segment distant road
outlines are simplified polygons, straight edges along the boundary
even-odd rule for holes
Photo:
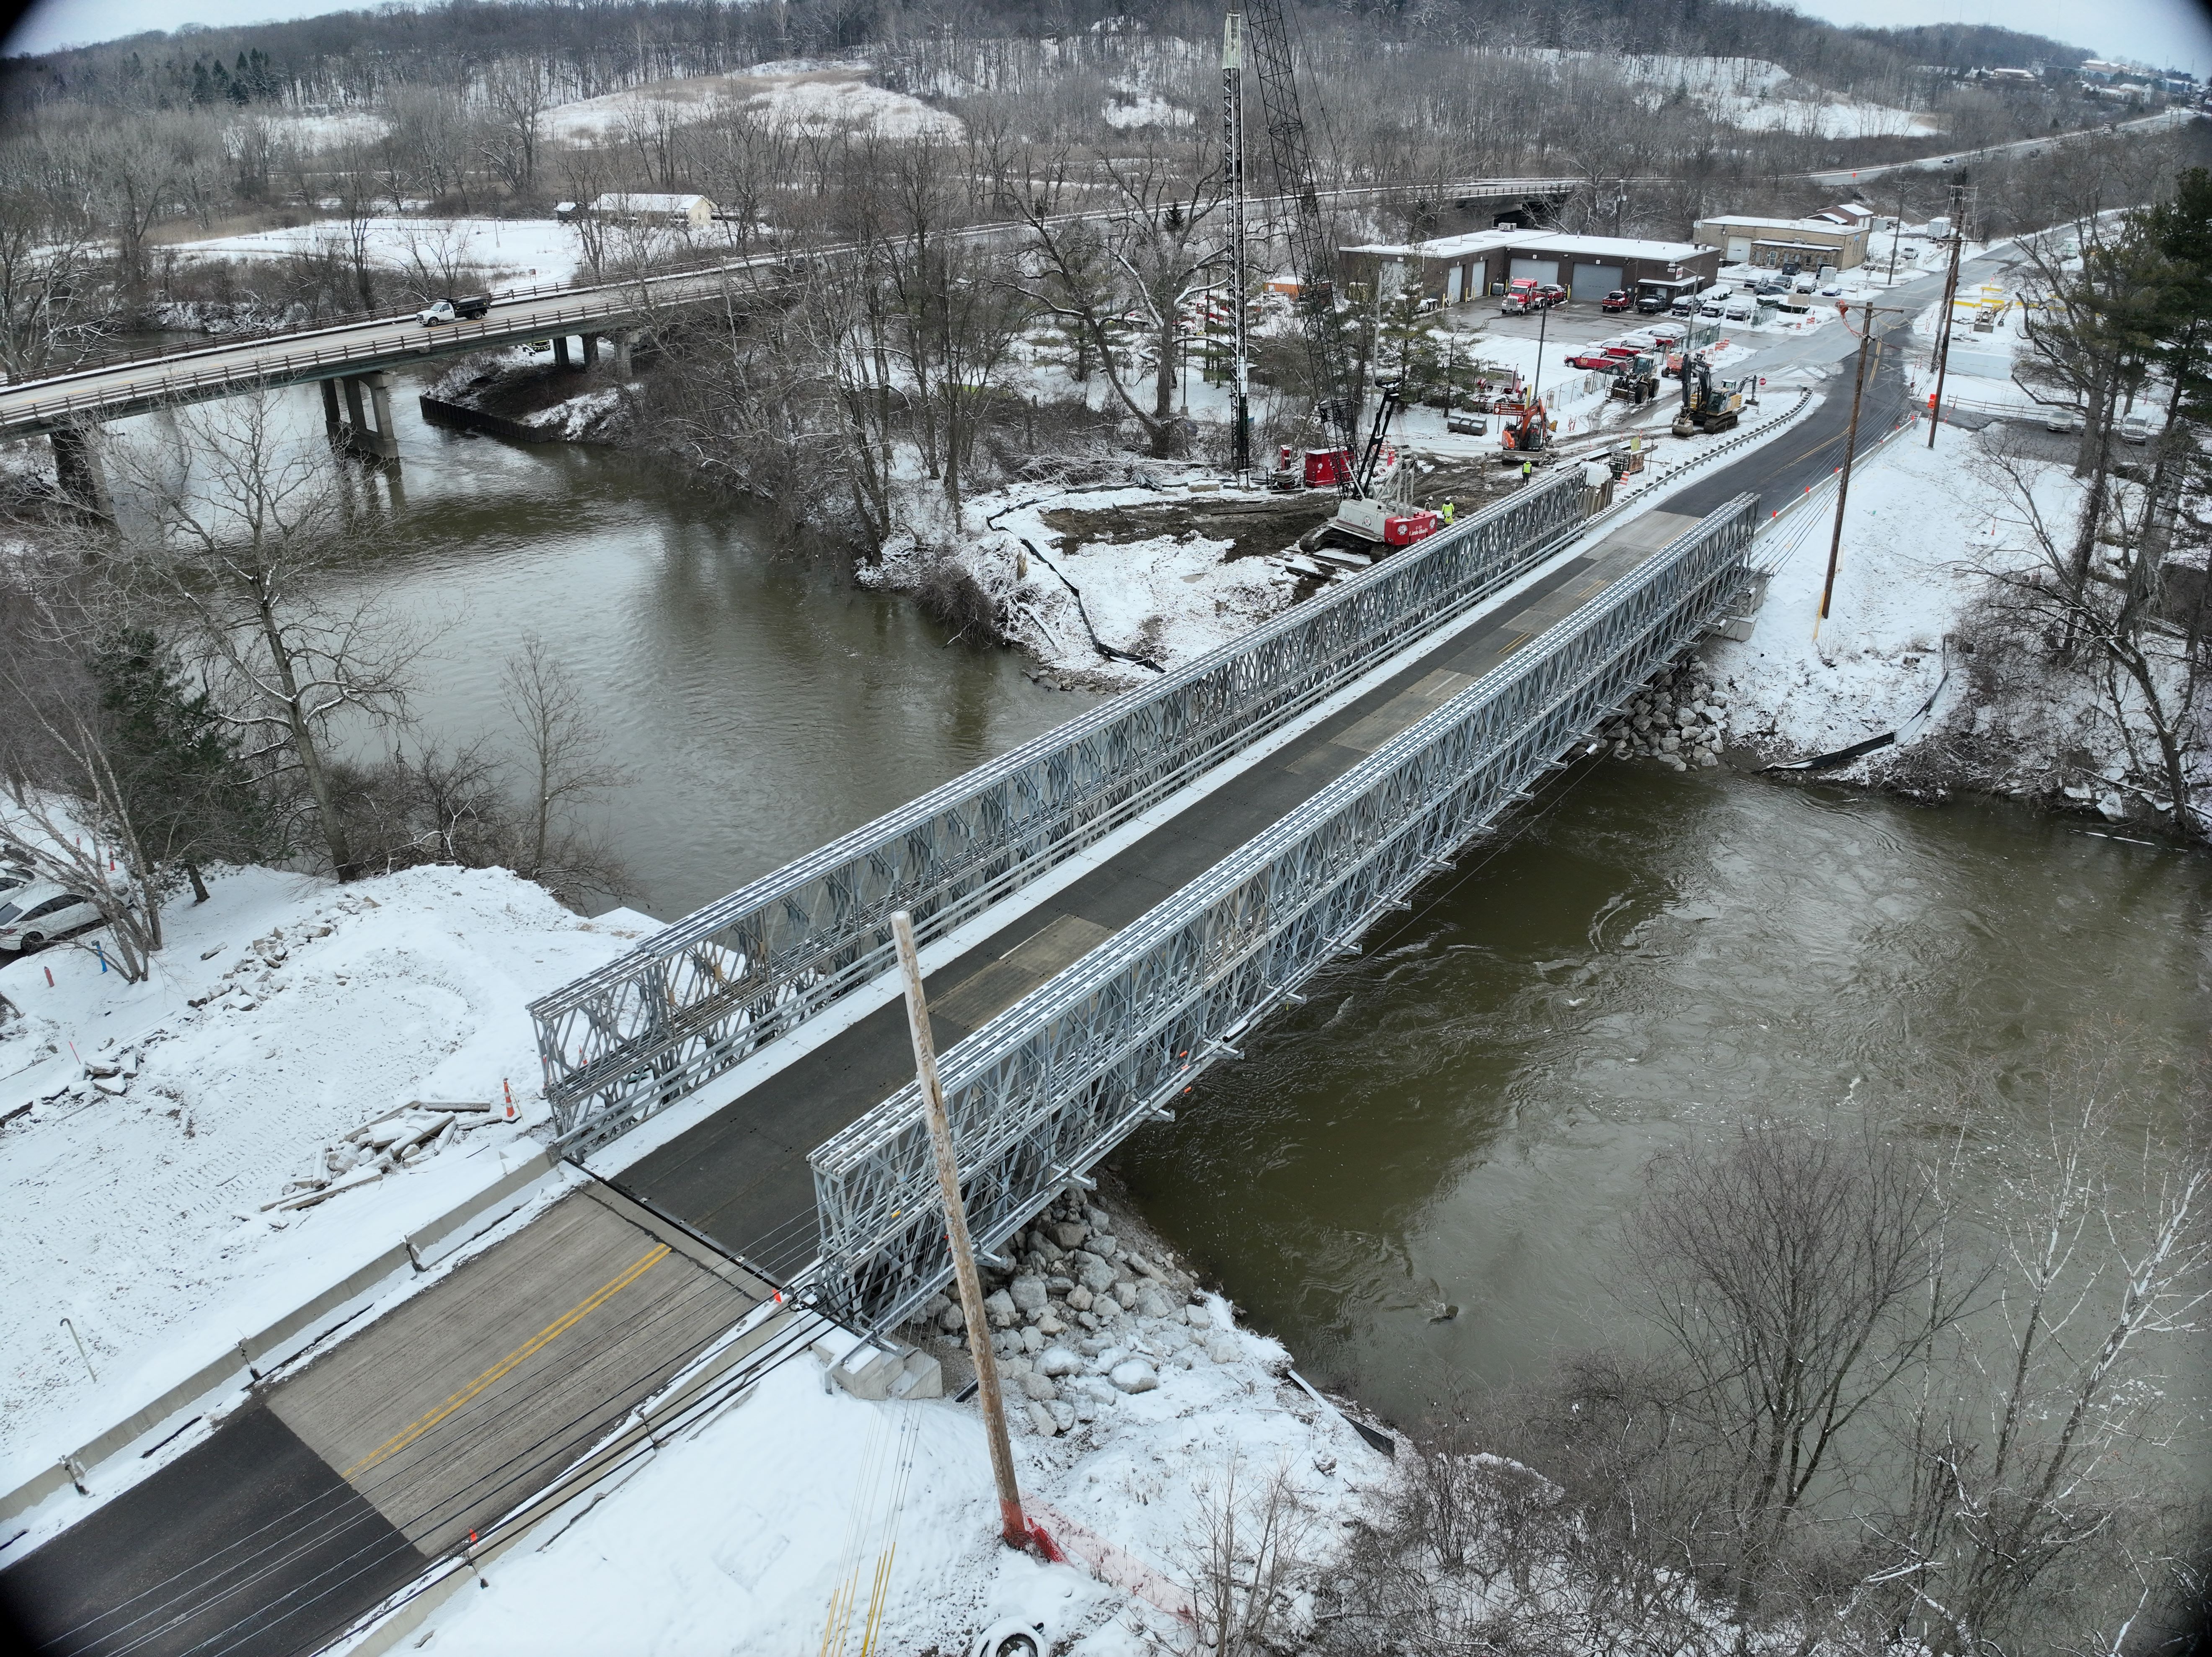
[[[1866,183],[1899,172],[1935,172],[1973,165],[2008,155],[2033,155],[2066,143],[2077,143],[2107,132],[2107,128],[2102,127],[2048,137],[2038,137],[1980,149],[1961,150],[1942,155],[1863,167],[1818,171],[1802,175],[1815,182],[1832,188]],[[2152,130],[2201,118],[2200,112],[2186,108],[2175,108],[2124,123],[2109,130],[2119,131]]]

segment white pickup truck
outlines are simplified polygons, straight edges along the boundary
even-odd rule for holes
[[[441,299],[417,313],[417,321],[426,326],[483,318],[487,313],[492,301],[488,294]]]

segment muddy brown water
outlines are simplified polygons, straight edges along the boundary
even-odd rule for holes
[[[1993,803],[1918,807],[1845,789],[1605,762],[1568,771],[1510,827],[1285,1015],[1244,1043],[1245,1060],[1208,1075],[1171,1126],[1146,1130],[1116,1160],[1152,1222],[1317,1375],[1341,1383],[1402,1422],[1416,1419],[1451,1370],[1486,1383],[1525,1374],[1612,1328],[1613,1229],[1651,1152],[1746,1114],[1816,1114],[1869,1100],[1939,1114],[1946,1088],[1975,1069],[2024,1076],[2048,1032],[2122,1018],[2147,1051],[2180,1060],[2203,1054],[2212,1030],[2212,859],[2087,833],[2085,824]],[[555,446],[522,449],[427,428],[402,397],[399,481],[362,479],[362,508],[390,513],[399,532],[365,586],[438,635],[422,664],[419,734],[507,741],[497,685],[505,655],[532,630],[580,680],[633,781],[605,815],[646,910],[673,919],[1082,710],[1089,698],[1039,689],[1012,655],[955,648],[908,604],[763,550],[757,524],[628,454]],[[2202,1104],[2171,1090],[2142,1108],[2166,1130]],[[312,389],[295,404],[304,431],[320,425]]]

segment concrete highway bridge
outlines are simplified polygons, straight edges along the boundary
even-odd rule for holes
[[[744,296],[757,284],[854,252],[850,246],[781,250],[691,270],[592,286],[536,288],[499,295],[483,318],[427,327],[412,314],[365,318],[223,338],[204,345],[116,356],[46,378],[0,386],[0,440],[46,435],[55,440],[67,485],[90,474],[82,434],[101,422],[158,409],[219,398],[248,389],[321,383],[330,429],[364,455],[387,459],[398,453],[390,411],[392,374],[406,367],[521,343],[552,340],[561,366],[594,362],[601,337],[611,338],[620,370],[626,374],[630,334],[659,319]],[[1414,191],[1460,212],[1545,213],[1581,185],[1578,180],[1556,178],[1497,178],[1439,182]],[[1405,190],[1405,186],[1362,186],[1324,192],[1332,201],[1349,202]],[[1010,222],[969,227],[959,234],[979,239],[1017,234],[1022,225]],[[1102,211],[1065,215],[1064,222],[1115,216]]]
[[[1652,675],[1746,602],[1771,502],[1796,501],[1836,467],[1850,398],[1829,397],[1762,443],[1729,438],[1691,475],[1611,507],[1564,467],[1212,653],[1097,707],[709,906],[532,1007],[559,1137],[523,1207],[419,1278],[397,1277],[197,1398],[173,1398],[0,1509],[32,1545],[0,1560],[0,1590],[33,1650],[81,1657],[304,1653],[374,1626],[378,1651],[542,1520],[576,1509],[599,1479],[741,1398],[760,1374],[840,1331],[876,1342],[845,1363],[856,1388],[896,1397],[914,1373],[887,1338],[949,1275],[886,920],[896,908],[915,915],[972,1228],[992,1251],[1136,1129],[1168,1114],[1379,919],[1419,904],[1425,887],[1555,772],[1586,758],[1589,736]],[[1862,437],[1909,417],[1893,364],[1870,387]]]

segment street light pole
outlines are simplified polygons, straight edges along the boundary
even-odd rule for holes
[[[967,1326],[1000,1508],[1002,1540],[1010,1547],[1026,1550],[1031,1538],[1020,1501],[981,1282],[969,1233],[948,1118],[941,1089],[909,912],[900,910],[890,916],[902,972],[912,1042],[946,1219],[958,1290]]]

